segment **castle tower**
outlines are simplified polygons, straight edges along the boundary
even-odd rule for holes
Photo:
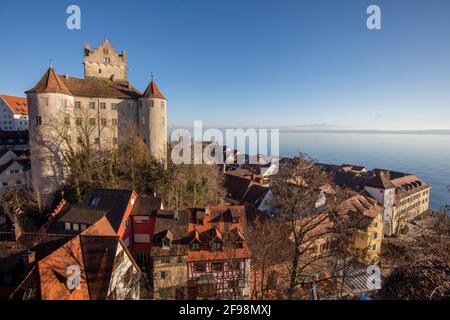
[[[64,110],[73,107],[74,100],[71,92],[51,66],[36,85],[31,89],[26,91],[29,109],[29,136],[30,152],[32,156],[31,166],[32,184],[34,190],[44,196],[44,201],[48,203],[52,199],[45,196],[51,194],[63,184],[64,170],[64,161],[58,149],[58,142],[52,129],[53,125],[57,123],[59,114]]]
[[[157,86],[153,78],[142,96],[139,100],[139,114],[140,122],[139,127],[141,136],[149,147],[152,156],[167,165],[167,101],[166,99]]]
[[[127,81],[127,67],[126,52],[122,51],[119,55],[106,38],[103,43],[97,48],[91,48],[90,44],[85,44],[84,49],[84,73],[85,77],[89,77],[104,78],[112,80],[120,80]]]

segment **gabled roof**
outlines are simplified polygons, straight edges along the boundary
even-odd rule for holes
[[[24,170],[27,170],[29,167],[29,161],[27,160],[17,160],[13,159],[0,166],[0,174],[4,172],[15,163],[19,164]]]
[[[92,189],[88,198],[88,203],[83,208],[93,209],[99,211],[105,211],[109,222],[115,231],[118,232],[125,213],[131,198],[133,195],[133,190],[111,189]]]
[[[166,99],[157,86],[154,80],[151,80],[150,84],[149,85],[145,91],[143,95],[143,97],[151,98],[155,98],[162,99],[166,100]]]
[[[246,193],[248,189],[254,182],[248,177],[242,176],[238,173],[232,171],[225,174],[225,186],[230,197],[232,199],[240,203]]]
[[[162,208],[162,200],[160,197],[148,196],[144,196],[139,196],[132,210],[131,215],[136,216],[147,216],[152,214],[157,210],[161,210]]]
[[[95,224],[99,220],[106,215],[106,211],[102,210],[98,210],[80,207],[72,207],[65,215],[60,218],[60,222],[67,223],[65,222],[71,223],[75,223],[91,225]]]
[[[367,186],[371,187],[385,190],[387,189],[391,189],[395,188],[395,186],[391,181],[389,172],[385,172],[381,171],[376,173],[375,177],[372,178],[367,184]]]
[[[25,98],[0,94],[0,96],[6,103],[14,114],[23,115],[28,115],[28,108],[27,99]]]
[[[88,286],[91,300],[106,300],[107,295],[110,284],[110,280],[112,275],[117,248],[119,244],[119,238],[116,236],[108,236],[90,235],[82,234],[80,238],[81,247]]]
[[[158,210],[151,215],[155,220],[155,225],[152,239],[151,256],[174,256],[187,255],[189,241],[188,226],[188,211],[180,211],[176,215],[174,211],[164,210]],[[170,236],[171,244],[169,249],[162,247],[162,240]]]
[[[250,250],[246,241],[243,241],[242,248],[232,248],[226,240],[222,250],[212,252],[209,244],[212,240],[219,239],[229,239],[230,235],[237,236],[243,240],[245,239],[245,235],[247,228],[246,214],[244,206],[234,206],[218,205],[216,206],[210,206],[204,211],[207,213],[202,224],[197,224],[197,214],[202,211],[198,208],[190,209],[189,233],[191,242],[199,237],[202,244],[198,250],[189,250],[187,260],[190,261],[206,261],[230,259],[244,259],[250,257]]]
[[[360,229],[364,229],[380,214],[384,211],[384,207],[374,199],[370,197],[366,191],[364,191],[351,197],[343,202],[336,208],[336,212],[338,213],[341,218],[349,218],[353,226]]]
[[[111,280],[117,249],[120,244],[124,249],[126,254],[131,258],[128,252],[105,217],[57,250],[38,262],[39,284],[41,299],[46,300],[104,300],[107,296]],[[66,283],[68,276],[66,267],[76,265],[80,267],[81,271],[81,284],[80,288],[72,291],[67,288]]]
[[[64,83],[60,76],[58,76],[52,67],[50,67],[36,85],[31,89],[26,92],[27,93],[31,92],[42,93],[59,93],[68,95],[72,95],[71,91],[68,88]]]
[[[255,184],[251,185],[241,202],[242,203],[248,202],[256,207],[259,207],[261,203],[264,199],[266,195],[270,190],[268,187],[261,186],[261,185],[260,185]]]

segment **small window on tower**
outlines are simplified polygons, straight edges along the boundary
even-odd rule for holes
[[[99,69],[99,74],[103,73],[102,72],[102,69]]]
[[[48,106],[48,98],[46,97],[42,97],[38,100],[40,100],[40,105],[43,106]]]
[[[61,99],[60,102],[60,108],[62,109],[66,109],[67,107],[67,100],[63,99]]]

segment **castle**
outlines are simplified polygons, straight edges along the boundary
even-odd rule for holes
[[[125,50],[118,54],[109,41],[105,40],[98,48],[92,48],[86,43],[84,47],[84,78],[82,79],[56,73],[52,65],[34,87],[26,92],[29,109],[29,120],[32,187],[47,199],[51,199],[51,195],[64,184],[66,173],[64,158],[65,152],[75,152],[81,148],[94,147],[101,149],[109,149],[117,147],[121,140],[132,134],[140,136],[149,147],[152,156],[163,163],[167,161],[167,101],[152,78],[143,94],[128,81],[127,59]]]

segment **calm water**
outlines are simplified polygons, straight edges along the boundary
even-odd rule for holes
[[[432,186],[431,205],[433,209],[438,209],[450,203],[450,135],[384,134],[325,133],[287,132],[281,132],[280,137],[280,155],[285,156],[294,156],[300,152],[308,154],[316,160],[321,162],[338,164],[347,163],[365,166],[369,169],[376,168],[381,168],[401,171],[415,174]]]

